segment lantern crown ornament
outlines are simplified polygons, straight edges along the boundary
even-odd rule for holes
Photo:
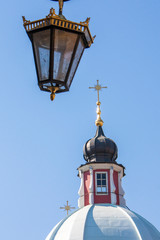
[[[68,91],[70,87],[85,48],[89,48],[94,41],[95,35],[93,38],[89,29],[89,22],[90,18],[87,18],[86,21],[78,23],[67,20],[62,14],[63,4],[63,0],[59,0],[59,15],[55,14],[55,9],[51,8],[49,14],[44,18],[39,20],[33,21],[27,21],[23,16],[23,24],[26,31],[32,43],[34,57],[38,81],[39,88],[43,91],[49,92],[51,93],[50,97],[53,101],[56,93]]]
[[[62,15],[63,7],[63,3],[67,1],[71,1],[69,0],[50,0],[53,1],[59,2],[59,17],[60,15],[63,19],[64,16]]]

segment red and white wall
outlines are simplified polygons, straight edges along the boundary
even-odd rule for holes
[[[117,205],[125,206],[126,204],[124,197],[124,192],[121,184],[121,180],[124,174],[124,168],[120,166],[115,164],[105,163],[92,163],[81,166],[78,170],[79,170],[79,176],[81,179],[81,183],[79,191],[79,197],[78,204],[79,208],[90,204],[107,203]],[[107,189],[105,193],[97,193],[96,189],[97,179],[96,180],[97,173],[104,173],[106,176],[106,187]]]

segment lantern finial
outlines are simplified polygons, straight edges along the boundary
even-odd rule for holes
[[[50,0],[53,1],[58,1],[59,3],[59,15],[62,16],[63,9],[63,5],[65,1],[71,1],[69,0]]]
[[[55,94],[59,89],[59,87],[51,86],[49,86],[47,87],[50,92],[51,92],[50,97],[50,98],[52,102],[55,98]]]
[[[63,0],[59,0],[59,15],[62,15],[63,5]]]
[[[102,121],[100,114],[101,116],[101,112],[100,108],[101,102],[99,100],[99,91],[103,88],[108,88],[106,87],[107,86],[103,87],[100,85],[99,84],[99,80],[97,80],[97,85],[96,85],[93,87],[89,87],[89,89],[95,89],[97,91],[98,99],[97,104],[96,102],[97,106],[97,112],[96,110],[97,114],[97,118],[95,122],[95,125],[98,126],[103,126],[103,119]]]

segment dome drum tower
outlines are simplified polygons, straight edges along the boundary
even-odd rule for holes
[[[117,151],[117,147],[115,143],[110,139],[106,138],[104,134],[101,126],[98,126],[97,129],[96,136],[88,141],[84,146],[83,151],[84,158],[88,162],[84,165],[82,165],[78,168],[79,174],[80,179],[81,177],[81,183],[79,191],[79,196],[78,205],[80,208],[87,205],[91,204],[106,203],[114,204],[122,206],[126,205],[124,197],[124,191],[121,184],[121,178],[125,175],[124,170],[125,169],[123,165],[116,163]]]

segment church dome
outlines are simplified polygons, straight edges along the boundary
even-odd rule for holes
[[[87,141],[83,148],[83,155],[85,160],[89,162],[114,162],[116,159],[118,154],[118,150],[116,145],[113,140],[112,140],[108,138],[104,135],[103,130],[101,126],[98,126],[97,129],[95,137]]]
[[[145,219],[136,213],[131,211],[126,208],[120,207],[116,205],[106,204],[99,204],[95,205],[89,205],[78,210],[73,213],[57,224],[50,233],[45,240],[107,240],[160,240],[160,232],[150,223]]]

